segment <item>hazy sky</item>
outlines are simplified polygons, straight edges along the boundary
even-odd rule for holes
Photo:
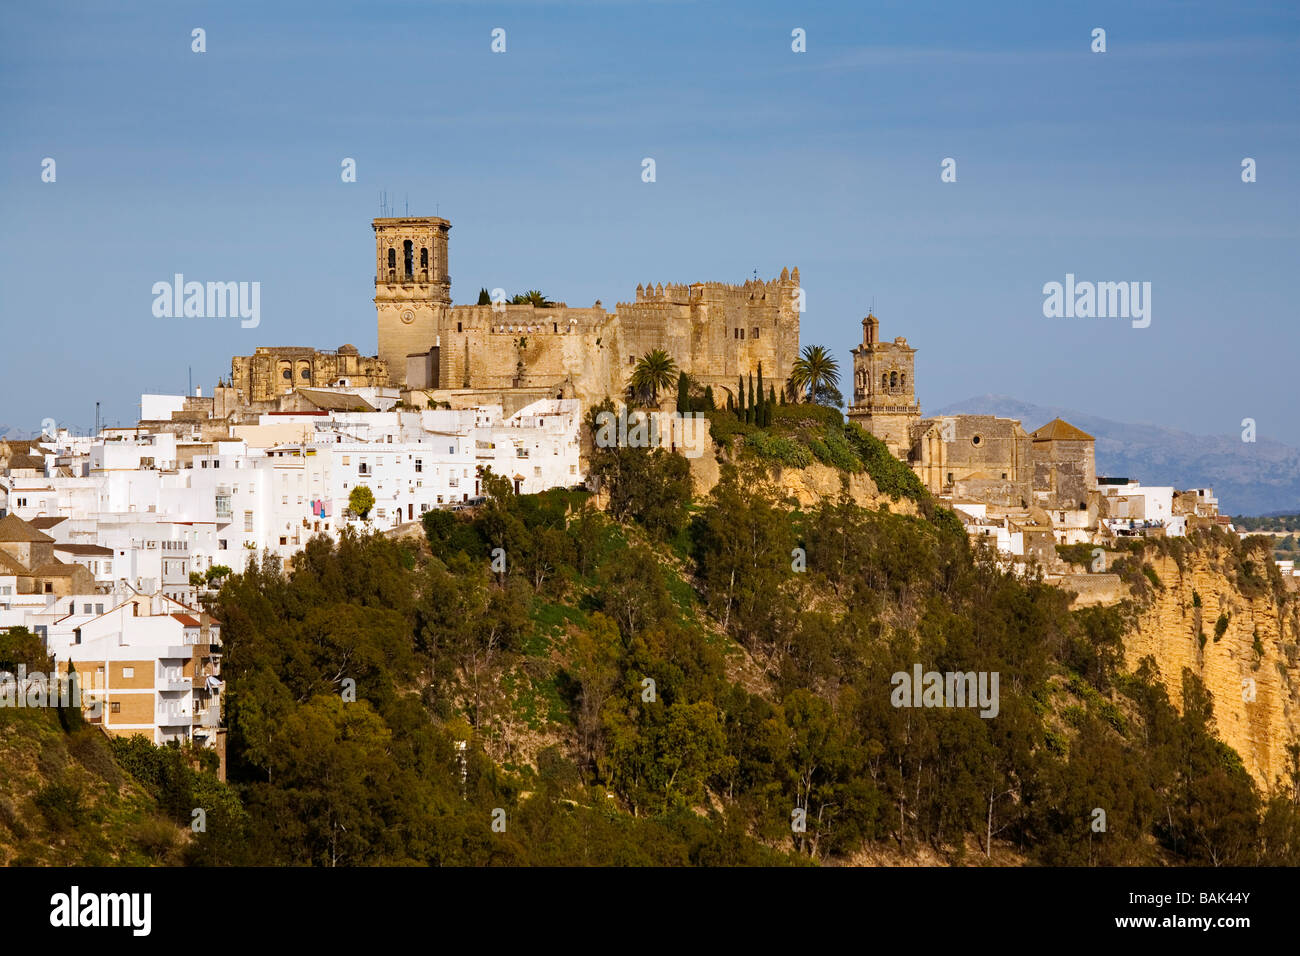
[[[395,197],[397,212],[450,218],[453,301],[473,302],[480,286],[541,290],[573,306],[632,299],[637,282],[739,281],[798,265],[808,300],[801,337],[836,350],[846,386],[861,319],[874,299],[884,338],[903,335],[918,349],[916,375],[923,412],[985,391],[1200,432],[1230,434],[1255,417],[1260,436],[1300,444],[1300,326],[1296,319],[1300,14],[1295,3],[600,3],[227,3],[6,3],[0,23],[0,322],[0,422],[31,431],[46,417],[85,428],[99,399],[107,421],[134,421],[141,391],[183,392],[189,368],[205,391],[256,345],[355,346],[375,353],[372,228],[381,188]],[[244,330],[236,319],[155,319],[151,286],[179,272],[199,281],[260,281],[261,326]],[[1151,282],[1151,326],[1138,330],[1126,319],[1044,318],[1042,286],[1070,273],[1080,280]],[[358,183],[340,181],[343,158],[356,159]],[[941,183],[941,160],[956,159],[957,182]],[[1256,160],[1258,182],[1242,183],[1242,158]],[[657,182],[641,182],[642,158],[655,158]],[[494,27],[506,29],[507,52],[490,51]],[[1093,28],[1105,28],[1107,52],[1091,53]],[[807,53],[792,53],[792,29],[806,30]],[[43,158],[57,161],[57,182],[41,182]],[[191,52],[193,28],[206,30],[206,53]]]

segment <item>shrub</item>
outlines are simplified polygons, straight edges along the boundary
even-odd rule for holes
[[[55,781],[40,789],[34,797],[34,802],[54,829],[75,828],[83,819],[85,811],[82,801],[82,787],[70,783]]]
[[[1214,641],[1218,642],[1222,637],[1226,631],[1229,625],[1229,616],[1225,613],[1221,613],[1215,624],[1214,633]]]
[[[893,456],[883,442],[866,432],[855,423],[849,423],[844,428],[845,437],[881,493],[886,494],[896,500],[901,497],[907,497],[919,502],[927,498],[928,494],[915,473],[905,464]]]
[[[772,461],[791,467],[806,467],[813,463],[813,454],[806,447],[791,439],[757,432],[746,436],[746,446],[752,449],[759,458]]]

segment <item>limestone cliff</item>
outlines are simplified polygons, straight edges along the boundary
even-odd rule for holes
[[[1283,772],[1287,745],[1300,739],[1300,601],[1253,567],[1269,569],[1266,558],[1250,563],[1251,552],[1243,552],[1239,543],[1201,538],[1176,552],[1148,550],[1144,558],[1158,577],[1158,585],[1149,589],[1132,631],[1125,638],[1126,662],[1133,669],[1147,655],[1154,659],[1174,705],[1182,709],[1182,668],[1194,672],[1213,695],[1215,720],[1220,738],[1236,750],[1260,786],[1267,790]]]
[[[884,506],[895,513],[913,515],[917,513],[915,502],[907,498],[893,499],[880,493],[871,477],[866,472],[850,473],[825,464],[815,463],[802,468],[771,465],[768,469],[768,476],[780,498],[797,500],[802,508],[814,507],[824,500],[836,501],[845,493],[859,507],[874,509]],[[720,479],[721,463],[712,453],[690,460],[694,496],[698,499],[706,497]]]

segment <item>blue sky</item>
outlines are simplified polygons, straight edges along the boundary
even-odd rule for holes
[[[206,388],[256,345],[375,346],[371,220],[385,188],[402,211],[450,218],[453,301],[473,301],[480,287],[537,288],[574,306],[631,299],[637,282],[739,281],[798,265],[808,300],[802,340],[834,348],[847,380],[861,319],[874,299],[885,338],[903,335],[918,349],[916,378],[923,411],[984,392],[1206,433],[1238,433],[1243,417],[1256,418],[1260,436],[1300,444],[1294,279],[1300,273],[1299,8],[1289,3],[443,3],[9,3],[0,30],[0,323],[0,423],[35,430],[43,418],[89,427],[97,399],[107,421],[134,421],[140,391],[183,392],[189,371]],[[243,330],[237,320],[154,318],[150,287],[180,271],[190,279],[261,281],[261,326]],[[1082,280],[1152,282],[1152,321],[1044,318],[1042,286],[1070,272]],[[357,160],[358,183],[340,181],[342,158]],[[492,28],[507,30],[507,53],[490,52]],[[1258,182],[1241,182],[1242,157],[1257,160]],[[1106,29],[1107,53],[1090,52],[1092,28]],[[192,28],[206,29],[207,53],[191,53]],[[957,160],[957,182],[939,181],[944,157]],[[656,159],[657,182],[641,182],[642,157]],[[57,182],[40,182],[43,158],[57,160]],[[793,28],[807,31],[807,53],[791,52]]]

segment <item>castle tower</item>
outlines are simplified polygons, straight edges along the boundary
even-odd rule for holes
[[[377,312],[379,357],[386,363],[393,381],[404,381],[408,355],[426,353],[437,344],[438,324],[443,309],[450,305],[450,278],[448,274],[448,234],[451,227],[447,220],[435,217],[391,217],[372,220],[376,243],[375,302]]]
[[[915,349],[909,347],[905,338],[897,336],[892,343],[881,342],[879,336],[879,321],[872,313],[862,320],[863,334],[862,345],[852,350],[854,371],[853,398],[848,410],[848,418],[885,443],[893,455],[906,461],[911,448],[913,426],[920,422],[920,407],[915,396],[913,371]]]

